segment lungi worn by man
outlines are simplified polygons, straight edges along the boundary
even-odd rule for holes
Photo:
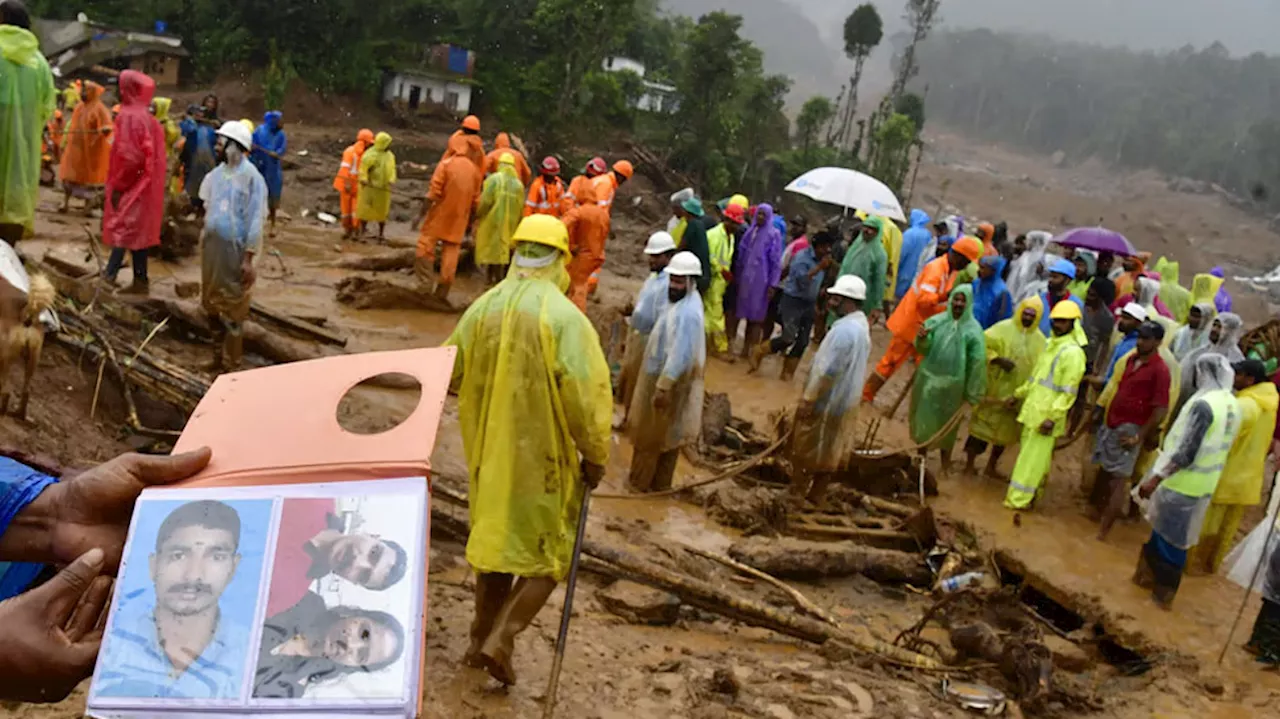
[[[696,440],[700,433],[703,402],[703,380],[706,352],[702,300],[694,284],[702,269],[696,257],[688,251],[676,254],[667,266],[669,308],[661,315],[648,340],[643,366],[631,403],[629,416],[634,452],[629,481],[630,487],[637,492],[663,491],[671,487],[681,447]]]
[[[472,303],[446,344],[459,348],[451,383],[459,398],[459,415],[469,472],[471,530],[465,552],[476,573],[476,613],[465,663],[483,668],[506,685],[517,681],[511,661],[516,634],[527,628],[569,569],[584,492],[598,484],[609,456],[612,408],[609,369],[591,322],[566,299],[568,250],[566,229],[557,218],[540,215],[523,219],[513,238],[517,246],[508,278]]]

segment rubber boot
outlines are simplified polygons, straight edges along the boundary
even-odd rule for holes
[[[123,295],[144,296],[149,296],[149,280],[135,278],[129,286],[119,293]]]
[[[801,358],[787,356],[784,360],[781,375],[781,380],[785,382],[789,382],[793,380],[796,371],[800,363]]]
[[[444,307],[451,308],[452,306],[448,299],[451,288],[451,283],[438,283],[434,292],[434,296],[438,303]]]
[[[240,369],[243,357],[243,335],[239,333],[235,333],[229,332],[225,340],[226,354],[226,364],[225,369],[232,371],[236,371]]]
[[[475,595],[475,615],[470,631],[471,643],[463,659],[464,666],[475,668],[484,668],[484,664],[479,655],[485,642],[491,634],[498,616],[511,593],[514,578],[511,574],[489,573],[481,573],[476,576]]]
[[[512,664],[515,637],[530,625],[556,588],[556,581],[549,577],[522,578],[517,580],[513,591],[504,604],[495,624],[495,628],[483,645],[481,659],[490,675],[505,685],[514,685],[517,679]]]

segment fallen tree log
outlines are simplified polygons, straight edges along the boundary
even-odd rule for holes
[[[691,606],[753,626],[764,628],[817,644],[833,641],[898,664],[926,670],[943,670],[943,665],[935,660],[878,640],[862,627],[833,626],[817,620],[782,611],[754,600],[738,596],[703,581],[638,557],[627,551],[587,538],[583,544],[583,567],[588,570],[632,581],[669,592]],[[465,538],[465,497],[436,482],[433,486],[433,497],[448,501],[432,503],[432,529],[450,533],[460,539]]]
[[[248,349],[274,362],[283,363],[316,359],[327,355],[311,345],[282,336],[267,329],[257,322],[247,321],[241,324],[245,343]],[[214,335],[210,319],[200,305],[194,302],[178,300],[166,300],[162,303],[166,312],[176,320],[210,337]]]
[[[871,529],[826,526],[819,524],[802,522],[788,524],[787,532],[795,536],[810,539],[838,541],[849,540],[870,547],[908,552],[916,552],[922,549],[915,535],[909,532],[893,530]]]
[[[393,309],[426,310],[436,312],[456,314],[463,309],[441,301],[431,293],[412,287],[383,280],[372,280],[352,275],[340,281],[336,287],[338,301],[356,309]]]
[[[346,347],[347,339],[333,332],[295,317],[276,311],[254,302],[251,306],[251,313],[256,316],[267,319],[289,330],[300,333],[313,340],[342,347]]]
[[[365,256],[343,258],[334,264],[337,268],[370,271],[391,271],[412,268],[416,258],[416,251],[411,249]]]
[[[849,542],[813,542],[792,538],[768,539],[761,537],[749,537],[729,547],[728,554],[735,560],[779,578],[804,580],[860,574],[878,582],[928,587],[933,583],[932,573],[918,554],[869,547]]]

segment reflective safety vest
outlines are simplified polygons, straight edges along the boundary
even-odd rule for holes
[[[531,183],[525,205],[524,216],[529,216],[535,214],[543,214],[558,217],[562,215],[565,188],[562,181],[557,178],[554,182],[548,182],[545,177],[540,176]]]
[[[1055,383],[1055,377],[1057,368],[1060,360],[1066,352],[1078,347],[1078,345],[1065,344],[1055,355],[1052,360],[1046,377],[1039,380],[1036,384],[1051,391],[1076,395],[1078,390],[1078,385],[1074,386],[1063,386]]]
[[[1240,428],[1241,416],[1237,401],[1229,390],[1215,390],[1202,395],[1200,399],[1207,403],[1212,412],[1212,422],[1191,465],[1177,471],[1162,483],[1163,487],[1188,497],[1197,498],[1212,495],[1221,476],[1227,457]],[[1181,444],[1189,423],[1190,412],[1184,409],[1170,430],[1164,447],[1175,449]]]

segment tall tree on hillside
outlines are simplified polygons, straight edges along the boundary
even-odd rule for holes
[[[546,55],[539,62],[558,75],[558,92],[554,118],[558,123],[569,120],[585,77],[592,72],[599,71],[603,60],[611,51],[619,48],[635,21],[635,0],[540,0],[533,18],[534,31],[547,50]]]
[[[797,140],[802,152],[802,157],[807,164],[810,160],[812,148],[816,144],[819,130],[829,122],[836,113],[836,108],[828,97],[821,96],[815,96],[806,101],[797,117],[795,124]]]
[[[851,139],[851,128],[857,112],[858,96],[858,89],[866,60],[883,39],[883,25],[882,20],[875,6],[869,3],[865,3],[855,8],[845,21],[844,32],[845,53],[854,63],[854,72],[850,78],[837,141],[841,147],[845,147]]]
[[[918,74],[919,68],[916,59],[917,46],[925,40],[934,26],[940,19],[938,14],[942,0],[907,0],[904,17],[911,29],[911,38],[900,59],[891,93],[892,101],[896,103],[898,99],[905,91],[907,83]]]
[[[767,175],[766,164],[771,154],[786,150],[789,144],[790,124],[784,109],[791,82],[789,78],[780,75],[764,76],[756,69],[745,82],[746,89],[742,97],[740,114],[741,120],[737,145],[742,155],[741,167],[737,176],[739,187],[753,194],[760,194],[768,185],[770,179]]]

